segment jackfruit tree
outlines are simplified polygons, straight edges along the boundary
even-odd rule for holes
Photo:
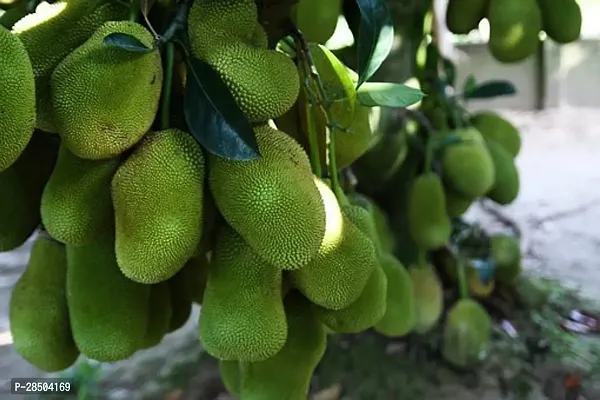
[[[0,251],[10,251],[34,239],[29,262],[10,299],[10,321],[16,349],[26,361],[47,372],[66,370],[80,357],[114,363],[153,346],[189,321],[193,304],[202,306],[197,334],[206,352],[218,359],[226,388],[243,400],[304,400],[310,394],[311,379],[326,351],[328,337],[370,331],[395,340],[442,330],[441,353],[448,363],[464,368],[479,366],[490,345],[492,317],[480,300],[515,285],[522,273],[519,237],[509,233],[489,233],[462,219],[473,204],[484,200],[507,206],[517,199],[520,187],[516,160],[522,144],[519,129],[494,111],[469,112],[467,101],[515,92],[510,82],[466,82],[461,93],[457,94],[452,63],[440,54],[435,37],[432,0],[417,1],[410,18],[395,24],[384,0],[131,0],[82,0],[14,1],[0,18],[0,163]],[[567,22],[558,16],[555,4],[540,0],[449,0],[446,23],[454,33],[467,33],[486,17],[492,26],[491,53],[502,62],[518,61],[534,52],[541,28],[559,44],[577,39],[581,15],[573,0],[560,0]],[[394,45],[395,35],[408,36],[410,69],[420,88],[375,80]],[[340,50],[329,45],[342,20],[347,20],[356,44]],[[526,31],[516,36],[514,26],[525,23]]]

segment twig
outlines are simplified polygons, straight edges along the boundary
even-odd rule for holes
[[[578,214],[589,210],[599,205],[600,205],[600,199],[596,199],[585,204],[576,207],[566,210],[556,212],[540,218],[536,218],[532,224],[533,229],[539,228],[543,225],[548,222],[556,221],[562,219],[571,217]]]
[[[162,35],[158,36],[156,40],[156,45],[161,46],[166,43],[172,40],[180,30],[187,30],[187,23],[189,15],[190,10],[193,4],[194,0],[177,0],[176,7],[177,7],[175,15],[173,19],[170,24]]]

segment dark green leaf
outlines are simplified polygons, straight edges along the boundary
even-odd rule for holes
[[[218,156],[235,160],[246,160],[255,159],[260,157],[254,132],[252,126],[237,104],[230,91],[217,72],[209,65],[197,59],[188,58],[188,73],[184,108],[185,118],[190,131],[197,141],[208,151]]]
[[[454,87],[455,83],[456,71],[455,67],[451,60],[444,58],[442,58],[442,62],[444,70],[445,76],[445,81],[449,86]]]
[[[463,98],[468,99],[487,99],[502,96],[508,95],[512,95],[516,93],[516,88],[511,82],[503,80],[491,80],[478,84],[470,90],[463,93]]]
[[[475,76],[473,74],[469,74],[465,80],[463,84],[463,87],[462,92],[465,93],[469,92],[475,88],[477,84]]]
[[[394,107],[407,107],[416,103],[422,99],[424,95],[420,90],[405,85],[394,83],[372,82],[366,82],[357,90],[357,99],[361,105],[371,107],[379,106]]]
[[[147,17],[152,7],[156,1],[157,0],[139,0],[140,8],[141,13],[145,16]]]
[[[391,50],[394,38],[394,29],[389,11],[384,0],[356,0],[361,13],[361,20],[357,45],[358,49],[358,70],[359,78],[357,86],[359,86],[370,78],[379,68]]]
[[[132,52],[148,53],[153,51],[154,49],[147,46],[141,42],[135,37],[128,34],[120,33],[112,33],[105,37],[103,43],[108,46],[116,47]]]

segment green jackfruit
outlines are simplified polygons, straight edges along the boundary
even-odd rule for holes
[[[11,331],[15,349],[23,358],[36,367],[48,372],[60,371],[69,367],[76,361],[79,353],[72,336],[67,303],[66,286],[67,264],[65,250],[63,245],[43,235],[37,237],[32,247],[28,263],[25,271],[13,288],[9,305],[9,315]]]
[[[470,119],[471,124],[479,131],[486,141],[491,140],[495,141],[503,147],[510,153],[513,158],[519,154],[521,147],[521,136],[519,130],[509,121],[498,114],[491,111],[481,111],[472,115]]]
[[[171,311],[171,316],[167,333],[173,332],[184,326],[190,318],[192,310],[192,297],[188,290],[188,285],[185,267],[184,267],[172,277],[166,281],[169,287]]]
[[[80,352],[89,358],[102,362],[115,362],[128,358],[144,346],[148,324],[151,286],[134,282],[122,274],[117,264],[113,240],[103,240],[90,245],[76,246],[67,245],[67,297],[74,340]]]
[[[577,1],[573,0],[537,0],[541,12],[543,29],[550,38],[557,43],[564,44],[573,42],[580,38],[582,22],[582,15],[581,8]]]
[[[341,209],[344,216],[365,235],[371,240],[378,254],[380,247],[378,240],[376,228],[372,215],[366,207],[362,205],[346,203],[341,208]],[[346,202],[350,200],[346,200]]]
[[[330,329],[335,332],[342,333],[358,333],[366,330],[374,326],[377,322],[381,320],[386,311],[387,280],[386,275],[381,267],[377,265],[371,274],[363,291],[357,300],[344,309],[338,310],[329,310],[321,307],[317,307],[317,314],[321,321]]]
[[[446,24],[450,32],[458,35],[467,34],[473,30],[477,29],[481,20],[486,16],[487,9],[489,5],[489,0],[449,0],[447,5],[446,14]]]
[[[473,199],[466,198],[458,194],[451,190],[447,189],[445,190],[446,208],[446,212],[449,218],[453,219],[462,215],[468,210],[473,203]]]
[[[450,145],[443,149],[441,162],[443,178],[446,185],[460,195],[467,198],[476,198],[484,195],[490,190],[494,183],[495,175],[493,160],[480,133],[473,128],[451,131],[451,134],[458,136],[464,141]]]
[[[181,281],[185,283],[185,291],[190,299],[197,304],[201,304],[206,286],[208,271],[210,266],[209,255],[206,253],[202,253],[194,256],[188,260],[184,266],[176,275],[182,275]]]
[[[466,368],[475,366],[485,359],[490,349],[492,322],[490,317],[486,310],[478,303],[471,299],[461,299],[454,304],[447,313],[444,329],[441,355],[449,362],[457,367]]]
[[[316,0],[301,0],[293,6],[291,14],[292,20],[296,26],[303,34],[307,41],[321,44],[325,44],[329,38],[333,35],[337,26],[339,16],[342,14],[342,0],[336,0],[322,1]]]
[[[280,52],[266,48],[263,43],[257,43],[255,36],[256,24],[258,14],[254,0],[201,0],[194,3],[190,11],[188,22],[191,52],[193,56],[211,65],[219,74],[230,90],[241,109],[252,123],[263,122],[280,116],[290,109],[297,99],[300,87],[297,69],[292,59]]]
[[[429,264],[424,265],[416,265],[411,267],[409,271],[415,297],[415,320],[414,331],[420,334],[428,333],[437,323],[441,316],[443,311],[443,289],[439,278],[433,266]]]
[[[491,256],[495,263],[495,277],[500,283],[511,284],[521,274],[521,252],[519,240],[513,236],[505,234],[496,234],[491,236],[490,240],[491,242]]]
[[[394,253],[396,246],[396,239],[393,231],[390,225],[388,216],[383,209],[382,209],[375,203],[371,201],[373,217],[375,222],[375,226],[377,230],[379,239],[382,245],[382,249],[387,252]]]
[[[337,310],[347,307],[359,298],[372,272],[377,264],[377,260],[375,247],[371,240],[356,227],[347,217],[343,215],[333,191],[322,181],[317,180],[318,187],[327,210],[326,231],[318,253],[307,265],[302,268],[291,272],[290,277],[293,284],[300,292],[316,305],[333,310]]]
[[[488,15],[490,26],[490,35],[488,46],[493,58],[502,63],[515,63],[524,60],[535,52],[539,44],[539,33],[542,28],[542,19],[540,9],[536,0],[489,0]]]
[[[222,381],[227,391],[234,396],[239,397],[240,391],[241,381],[240,366],[240,362],[236,360],[219,360],[219,370]]]
[[[22,154],[9,168],[0,173],[0,193],[4,193],[0,198],[0,252],[8,251],[16,248],[23,244],[33,233],[40,223],[40,205],[43,189],[51,174],[55,164],[59,145],[59,140],[43,132],[36,131]]]
[[[291,270],[303,267],[315,256],[325,233],[325,208],[314,180],[307,155],[296,141],[281,131],[276,130],[265,124],[255,127],[257,143],[262,158],[248,161],[230,160],[215,156],[209,156],[209,184],[216,204],[224,218],[264,260],[279,268]]]
[[[111,196],[111,181],[119,165],[119,158],[103,160],[88,160],[77,157],[64,146],[60,146],[56,165],[43,191],[41,202],[41,217],[45,228],[52,237],[66,244],[75,245],[87,244],[102,236],[112,235],[114,219]]]
[[[5,170],[14,163],[25,148],[32,136],[35,125],[35,96],[34,77],[31,63],[25,48],[19,38],[0,25],[0,60],[3,60],[0,72],[0,108],[2,115],[0,119],[0,171]]]
[[[51,78],[51,92],[52,102],[55,113],[55,122],[64,144],[77,156],[89,159],[105,159],[121,154],[136,144],[151,127],[158,109],[163,79],[163,70],[160,53],[157,49],[147,53],[133,52],[103,44],[103,40],[108,34],[119,33],[131,35],[148,47],[153,47],[154,37],[143,25],[128,21],[106,22],[81,46],[67,56],[55,69]]]
[[[60,0],[51,4],[45,1],[40,3],[32,14],[26,16],[20,20],[13,26],[12,31],[17,34],[25,46],[31,60],[35,77],[37,108],[36,128],[48,132],[57,132],[51,98],[50,82],[51,74],[58,64],[74,50],[81,45],[105,22],[109,21],[127,19],[130,8],[123,4],[93,0]]]
[[[191,135],[181,130],[172,129],[148,133],[127,160],[120,165],[112,181],[112,196],[115,213],[116,239],[115,245],[118,263],[124,274],[132,280],[142,283],[155,283],[168,279],[180,270],[195,251],[200,241],[203,227],[203,201],[205,170],[204,156],[201,148]]]
[[[214,357],[225,360],[260,361],[273,356],[282,348],[286,340],[287,328],[281,290],[282,284],[282,271],[262,260],[232,228],[225,226],[218,233],[214,254],[208,276],[199,323],[200,339],[205,350]]]
[[[147,328],[143,348],[145,349],[153,347],[159,344],[165,335],[169,331],[172,314],[172,310],[170,288],[168,282],[161,282],[151,286],[149,300],[149,312]]]
[[[287,339],[283,348],[274,356],[264,361],[252,363],[241,363],[241,383],[240,398],[246,400],[307,400],[312,374],[325,353],[327,336],[323,326],[318,319],[311,304],[297,292],[293,291],[287,295],[284,302],[288,325]]]
[[[408,210],[408,222],[409,232],[412,238],[417,245],[424,250],[432,250],[443,246],[449,241],[451,232],[451,224],[446,212],[446,202],[444,190],[441,180],[435,173],[427,173],[417,177],[413,183],[409,193]]]
[[[510,154],[499,144],[492,141],[488,141],[487,145],[494,164],[495,174],[495,180],[494,184],[486,196],[498,204],[505,205],[509,204],[515,201],[519,193],[520,185],[519,173],[514,160]]]
[[[386,253],[381,255],[380,260],[380,265],[386,276],[387,280],[386,307],[385,313],[375,326],[375,330],[382,335],[389,337],[401,337],[407,334],[412,330],[416,323],[415,295],[410,273],[399,260],[391,254]]]

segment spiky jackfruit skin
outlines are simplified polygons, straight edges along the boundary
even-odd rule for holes
[[[188,284],[184,265],[184,267],[172,277],[166,281],[169,287],[171,311],[171,316],[167,332],[168,333],[174,332],[184,326],[191,316],[192,306],[192,298],[188,290]]]
[[[413,183],[409,192],[408,207],[408,224],[409,232],[416,245],[425,250],[432,250],[440,247],[446,244],[450,238],[451,230],[451,224],[446,212],[446,200],[442,182],[436,173],[426,173],[417,177]]]
[[[229,88],[241,109],[252,123],[263,122],[280,116],[290,109],[297,99],[300,87],[298,73],[294,62],[284,54],[267,48],[261,37],[263,33],[256,34],[258,15],[256,6],[253,0],[226,1],[202,0],[194,3],[190,11],[188,23],[189,28],[191,53],[195,57],[211,65],[218,73]]]
[[[25,148],[33,133],[35,125],[35,91],[33,69],[28,54],[20,39],[5,28],[0,26],[0,58],[3,66],[0,70],[0,108],[2,117],[0,119],[0,171],[4,170],[14,163]]]
[[[70,318],[74,340],[80,352],[89,358],[102,362],[115,362],[128,358],[144,346],[148,323],[150,294],[151,286],[134,282],[122,274],[117,264],[113,240],[106,240],[83,246],[67,246],[67,296]]]
[[[160,53],[157,49],[147,53],[132,52],[103,44],[105,36],[114,33],[130,34],[148,47],[153,47],[154,37],[143,25],[128,21],[106,22],[85,43],[70,54],[56,67],[51,78],[51,92],[56,124],[64,144],[77,156],[89,159],[103,159],[113,157],[126,151],[139,141],[152,125],[158,108],[163,78],[163,70]]]
[[[479,132],[473,128],[451,132],[465,141],[448,146],[443,150],[441,162],[443,180],[446,185],[457,193],[467,198],[475,198],[483,196],[490,190],[494,183],[495,177],[495,173],[493,161],[483,138]]]
[[[413,328],[416,333],[423,334],[431,330],[438,323],[443,311],[443,290],[441,282],[433,266],[429,264],[423,265],[414,265],[409,270],[415,297],[415,324]]]
[[[39,235],[34,242],[26,269],[13,288],[9,305],[9,315],[11,331],[15,349],[23,358],[36,367],[48,372],[60,371],[69,367],[76,361],[79,353],[72,336],[67,302],[66,287],[67,264],[64,246],[48,237]]]
[[[491,140],[498,143],[508,151],[514,159],[519,154],[522,144],[520,132],[512,123],[498,114],[490,111],[481,111],[472,115],[470,119],[471,124],[478,130],[486,141]]]
[[[157,283],[168,279],[177,273],[194,253],[200,240],[203,226],[203,198],[205,171],[205,162],[203,153],[199,145],[191,135],[178,129],[149,132],[131,154],[119,167],[112,181],[112,196],[115,215],[116,239],[115,245],[118,264],[125,275],[136,282],[145,283]]]
[[[4,193],[0,198],[0,252],[12,250],[23,244],[33,233],[40,223],[40,206],[43,189],[49,178],[55,165],[59,144],[57,139],[43,132],[36,131],[26,148],[16,161],[7,169],[0,173],[0,193]]]
[[[25,46],[31,60],[35,77],[35,82],[37,106],[36,127],[47,132],[57,133],[50,94],[50,78],[53,71],[60,62],[75,49],[81,45],[105,22],[126,19],[129,12],[128,7],[121,4],[95,0],[91,1],[83,0],[61,0],[51,4],[44,2],[40,3],[34,13],[28,15],[20,20],[13,26],[12,31],[17,34]]]
[[[240,365],[239,361],[235,360],[228,361],[226,360],[219,360],[219,370],[222,381],[227,391],[231,394],[235,396],[239,397],[240,391],[241,382]]]
[[[515,63],[524,60],[535,52],[539,43],[539,32],[542,28],[542,18],[540,9],[536,0],[489,0],[488,17],[490,24],[490,38],[488,42],[488,47],[493,57],[501,63]]]
[[[334,193],[323,181],[316,180],[323,203],[326,205],[326,229],[318,253],[306,266],[291,272],[290,277],[293,286],[312,302],[317,305],[332,310],[338,310],[347,307],[359,298],[372,272],[377,265],[377,260],[375,247],[371,240],[342,213]]]
[[[301,0],[293,6],[291,14],[292,20],[296,26],[303,34],[307,41],[321,44],[325,44],[329,38],[333,35],[337,26],[339,16],[342,14],[342,0],[331,0],[324,2],[317,0]]]
[[[262,158],[248,161],[236,161],[210,155],[208,159],[209,163],[209,184],[216,204],[224,218],[264,260],[281,269],[291,270],[302,268],[314,257],[318,250],[325,232],[325,207],[314,180],[307,155],[296,141],[284,133],[265,124],[255,127],[256,138]]]
[[[199,333],[204,349],[214,357],[225,360],[262,361],[275,355],[285,344],[287,333],[287,327],[281,290],[282,284],[282,271],[262,260],[241,237],[232,228],[225,226],[219,230],[214,252],[214,256],[208,275],[199,322]]]
[[[508,151],[498,143],[492,141],[488,141],[487,146],[494,164],[495,174],[495,179],[494,184],[486,196],[495,202],[502,205],[508,205],[515,201],[518,196],[520,188],[520,179],[518,170],[514,160]]]
[[[485,17],[489,3],[489,0],[449,0],[446,11],[446,24],[450,32],[460,35],[461,34],[467,34],[471,31],[478,28],[480,21]]]
[[[552,40],[560,44],[570,43],[577,40],[580,36],[582,23],[582,14],[580,5],[574,0],[537,0],[541,12],[543,29]]]
[[[386,302],[386,309],[384,314],[374,327],[377,332],[388,337],[401,337],[409,333],[413,328],[416,322],[415,294],[410,274],[403,264],[395,257],[391,254],[385,253],[380,256],[380,265],[386,276],[387,281]]]
[[[342,213],[347,217],[350,222],[354,225],[365,235],[371,240],[376,250],[377,254],[379,254],[380,248],[375,225],[372,215],[366,207],[366,205],[352,204],[348,203],[349,199],[346,199],[346,204],[341,206]]]
[[[324,327],[317,317],[311,304],[296,291],[292,291],[285,298],[284,302],[286,315],[288,323],[287,339],[283,348],[274,356],[264,361],[251,363],[241,363],[241,381],[240,398],[247,400],[307,400],[311,379],[315,369],[325,353],[327,337]]]
[[[170,288],[168,282],[161,282],[151,286],[149,298],[149,311],[147,327],[143,348],[145,349],[153,347],[159,344],[165,335],[169,330],[171,322],[172,312],[171,297]]]
[[[77,157],[63,145],[59,150],[56,165],[43,191],[41,202],[41,217],[45,228],[52,237],[64,243],[72,245],[79,245],[91,243],[97,238],[112,236],[114,219],[111,196],[111,182],[120,162],[118,158],[103,160],[88,160]]]

